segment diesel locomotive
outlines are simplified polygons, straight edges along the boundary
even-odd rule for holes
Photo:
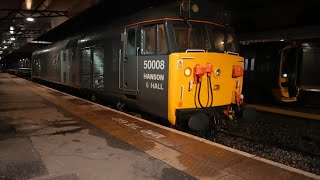
[[[216,4],[204,0],[200,1],[183,1],[167,3],[160,6],[148,8],[126,17],[118,18],[104,27],[76,35],[67,39],[60,41],[34,52],[32,56],[32,80],[40,82],[44,82],[67,87],[80,92],[87,92],[93,100],[101,95],[111,103],[115,103],[120,108],[124,106],[134,108],[166,120],[174,127],[185,127],[196,131],[209,130],[223,118],[234,121],[240,112],[243,101],[242,89],[243,81],[243,69],[244,59],[238,53],[238,46],[232,29],[228,24],[226,13],[221,11]]]

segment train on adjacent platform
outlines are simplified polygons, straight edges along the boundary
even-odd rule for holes
[[[320,40],[316,38],[298,39],[287,41],[272,40],[268,41],[264,40],[250,41],[244,41],[240,46],[240,53],[245,57],[244,64],[244,87],[243,92],[246,98],[246,102],[250,103],[271,104],[275,103],[285,105],[304,105],[316,108],[320,108],[320,79],[316,77],[320,74]]]
[[[241,111],[241,106],[243,102],[242,88],[243,84],[243,72],[244,59],[238,53],[238,48],[233,31],[225,22],[225,13],[222,13],[216,4],[204,0],[200,1],[180,1],[146,9],[124,18],[115,19],[114,22],[100,29],[80,34],[58,42],[36,51],[32,55],[32,80],[58,86],[63,86],[79,92],[87,92],[93,101],[98,97],[102,97],[115,104],[120,108],[124,106],[137,109],[168,121],[172,126],[186,128],[196,131],[211,130],[224,118],[231,121],[236,120]]]

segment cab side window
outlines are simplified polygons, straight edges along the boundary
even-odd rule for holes
[[[157,54],[166,54],[168,51],[168,49],[166,37],[164,26],[164,24],[160,24],[159,26],[158,24],[157,33]]]
[[[236,52],[236,50],[234,38],[232,34],[227,34],[227,42],[226,47],[227,51]]]
[[[130,29],[128,30],[127,41],[127,55],[136,55],[136,30],[134,29]]]
[[[152,26],[148,26],[143,28],[142,31],[142,44],[143,42],[142,54],[155,54],[156,52],[156,26],[154,25]]]
[[[151,25],[143,27],[141,31],[141,44],[142,42],[141,54],[147,55],[150,54],[165,54],[168,52],[168,48],[167,43],[165,31],[164,24],[159,24],[157,25]]]

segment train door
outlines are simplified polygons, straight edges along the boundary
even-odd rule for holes
[[[60,74],[61,72],[60,77],[61,77],[60,82],[64,84],[68,83],[67,82],[67,78],[68,64],[66,56],[66,52],[65,50],[61,50],[59,54],[60,66],[61,67],[60,71],[61,69]]]
[[[80,70],[81,74],[80,76],[81,82],[81,87],[87,89],[92,89],[92,82],[91,69],[92,65],[91,56],[91,49],[89,48],[83,48],[85,49],[81,49],[81,72]]]
[[[81,87],[84,88],[96,91],[99,91],[104,89],[104,80],[104,54],[103,47],[101,46],[93,46],[95,47],[90,47],[82,49],[81,52]]]
[[[137,46],[139,44],[138,40],[139,34],[137,30],[137,29],[136,25],[135,27],[131,27],[126,29],[124,35],[125,35],[125,39],[123,43],[124,54],[122,58],[122,65],[121,69],[122,71],[121,76],[122,74],[122,80],[121,87],[126,95],[129,95],[126,97],[130,97],[135,98],[136,95],[138,91],[138,53],[141,47]]]
[[[285,48],[284,48],[282,52],[280,66],[279,80],[279,84],[282,95],[283,96],[282,101],[287,102],[289,102],[296,101],[297,91],[297,71],[298,55],[297,48],[295,47],[290,46]]]
[[[104,88],[104,51],[102,46],[95,46],[97,47],[92,47],[92,59],[92,75],[93,81],[92,87],[94,91],[102,91]]]
[[[32,65],[32,75],[36,77],[39,76],[39,67],[40,63],[39,62],[39,58],[33,58]]]

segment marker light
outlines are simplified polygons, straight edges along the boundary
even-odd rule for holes
[[[288,76],[285,72],[283,75],[282,73],[282,78],[287,78]]]
[[[235,78],[239,77],[244,75],[244,70],[242,66],[238,65],[234,65],[232,71],[232,77]]]
[[[189,77],[191,75],[192,71],[193,70],[189,67],[187,67],[186,69],[185,67],[184,73],[186,77]]]

